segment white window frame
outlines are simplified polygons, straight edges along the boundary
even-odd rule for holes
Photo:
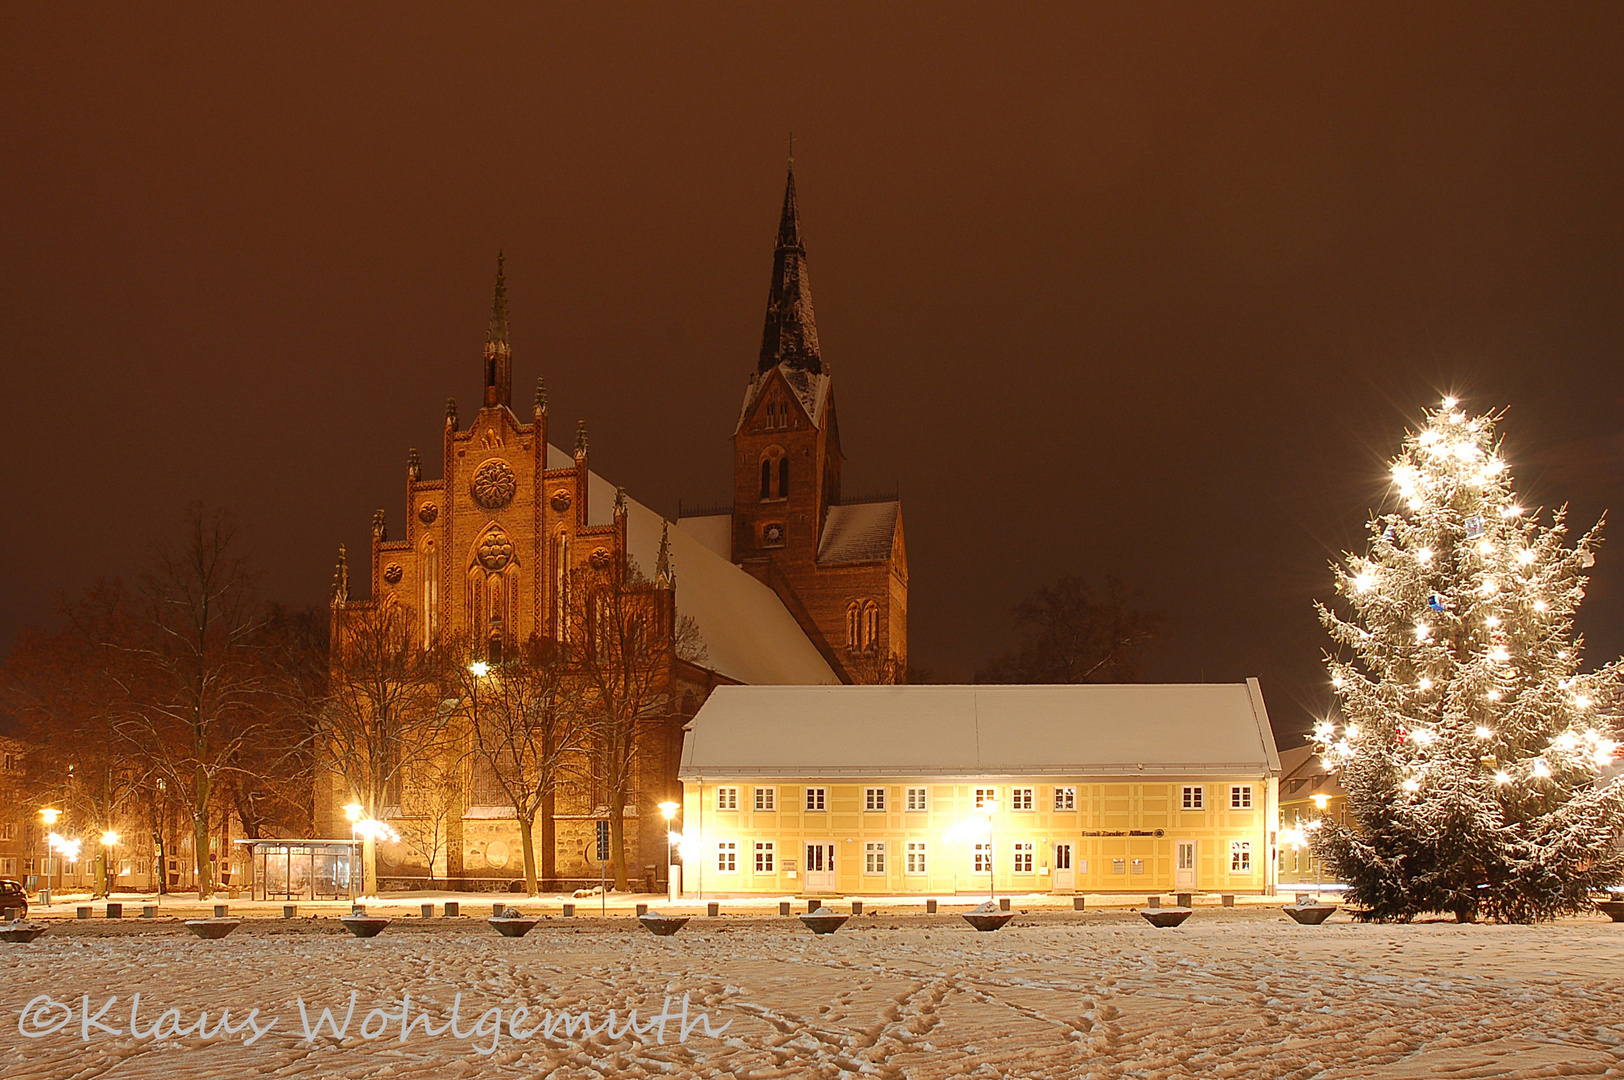
[[[761,874],[771,874],[776,873],[775,844],[771,841],[755,841],[754,846],[754,873]]]
[[[15,824],[10,822],[0,824],[0,840],[10,841],[15,839]]]
[[[1034,845],[1031,841],[1015,841],[1012,846],[1013,863],[1011,872],[1015,874],[1031,874],[1035,872]]]
[[[1056,786],[1054,790],[1054,811],[1061,812],[1075,811],[1077,790],[1075,786]]]
[[[805,810],[809,812],[821,812],[827,809],[827,789],[823,787],[805,787]]]
[[[737,843],[733,841],[719,841],[717,845],[717,873],[737,873]]]
[[[883,876],[887,874],[887,843],[883,841],[864,841],[864,874],[870,876]]]
[[[985,807],[986,802],[991,801],[996,805],[998,801],[996,787],[975,787],[973,791],[973,803],[975,809],[980,810]]]
[[[928,808],[928,787],[906,787],[905,792],[905,811],[910,812],[926,812]]]
[[[776,812],[776,787],[754,787],[753,792],[753,800],[754,810],[758,812]]]
[[[1231,862],[1230,873],[1235,874],[1251,874],[1253,871],[1251,855],[1251,840],[1232,840],[1231,845]]]
[[[1204,785],[1186,785],[1182,787],[1181,798],[1181,809],[1188,811],[1204,810]]]
[[[865,812],[883,812],[887,809],[886,802],[887,789],[883,787],[865,787],[864,806]]]
[[[927,874],[928,860],[927,841],[906,841],[905,875],[918,876]]]
[[[1031,787],[1012,787],[1010,797],[1010,810],[1020,812],[1028,812],[1033,811],[1035,804],[1035,789]]]
[[[1251,785],[1230,785],[1230,809],[1235,810],[1248,810],[1253,809],[1253,790]]]
[[[717,795],[717,803],[716,807],[718,811],[737,811],[739,790],[737,786],[720,786],[716,789]]]
[[[972,872],[976,874],[986,874],[994,872],[992,843],[988,842],[978,841],[973,843],[972,852]]]

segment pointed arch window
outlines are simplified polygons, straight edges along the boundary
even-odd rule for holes
[[[553,587],[553,623],[555,640],[566,643],[569,639],[569,592],[570,540],[567,532],[560,530],[555,536],[552,547]]]
[[[849,650],[856,651],[861,651],[861,604],[857,601],[851,601],[846,611],[846,643]]]
[[[760,497],[764,501],[771,498],[772,465],[770,460],[764,458],[761,462],[761,474]]]
[[[788,498],[789,474],[789,459],[787,455],[779,459],[778,466],[779,479],[778,492],[778,498]]]
[[[788,474],[787,454],[781,446],[774,445],[763,450],[760,462],[760,497],[762,501],[786,498]]]
[[[421,561],[423,577],[422,584],[422,608],[423,646],[427,649],[433,646],[438,635],[439,593],[439,558],[435,541],[431,538],[424,541]]]
[[[878,646],[879,633],[877,604],[871,600],[865,604],[863,614],[863,648],[865,652],[875,650]]]

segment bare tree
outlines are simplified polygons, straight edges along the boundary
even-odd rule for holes
[[[632,563],[623,569],[612,566],[575,575],[576,585],[571,588],[570,632],[572,668],[581,680],[584,739],[593,785],[603,795],[609,826],[610,855],[616,890],[628,889],[624,828],[625,808],[636,795],[638,755],[650,736],[668,725],[675,709],[670,698],[674,664],[702,647],[692,620],[675,620],[671,591],[650,584]]]
[[[1161,616],[1132,607],[1137,594],[1129,593],[1118,578],[1107,576],[1105,594],[1098,598],[1081,576],[1065,576],[1012,608],[1022,639],[1019,649],[995,658],[975,675],[978,683],[1106,683],[1139,681],[1147,648],[1158,637]]]
[[[418,765],[453,751],[450,710],[443,707],[449,682],[451,650],[423,647],[412,612],[399,603],[341,604],[335,611],[328,689],[310,708],[316,768],[335,778],[366,820],[383,820],[388,809],[402,806],[402,785]],[[362,892],[371,896],[377,889],[377,836],[363,836]]]
[[[147,766],[182,807],[191,824],[200,899],[214,893],[211,836],[221,780],[242,771],[245,748],[272,736],[265,721],[271,710],[271,676],[258,640],[262,613],[253,596],[252,578],[228,515],[195,506],[188,511],[182,543],[161,550],[152,568],[142,575],[127,633],[107,642],[109,671],[123,698],[112,720],[115,733]]]
[[[500,662],[486,662],[460,668],[459,697],[468,710],[469,749],[474,767],[486,773],[516,815],[522,849],[527,895],[538,894],[538,873],[533,833],[536,816],[582,751],[582,681],[569,677],[567,666],[554,646],[533,637],[518,657]]]
[[[443,754],[432,759],[419,761],[412,769],[407,770],[402,782],[402,800],[398,831],[402,845],[421,859],[426,869],[430,887],[434,885],[436,865],[448,848],[451,822],[462,806],[461,757]]]

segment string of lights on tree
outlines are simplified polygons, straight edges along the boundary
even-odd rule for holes
[[[1422,910],[1447,910],[1469,918],[1485,907],[1495,915],[1517,919],[1543,917],[1581,902],[1584,890],[1618,879],[1621,859],[1607,849],[1620,824],[1624,789],[1597,779],[1620,755],[1614,729],[1621,673],[1617,663],[1581,672],[1582,641],[1572,629],[1601,525],[1568,546],[1565,506],[1543,523],[1519,503],[1496,430],[1501,415],[1469,416],[1451,397],[1408,434],[1391,466],[1394,508],[1371,519],[1369,549],[1336,565],[1336,585],[1352,617],[1319,604],[1320,618],[1341,650],[1326,660],[1342,718],[1321,722],[1312,736],[1317,751],[1348,792],[1354,823],[1317,822],[1312,844],[1346,878],[1370,883],[1361,899],[1379,917],[1403,918]]]

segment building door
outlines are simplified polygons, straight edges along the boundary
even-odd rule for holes
[[[1054,850],[1053,887],[1054,891],[1068,892],[1075,888],[1075,877],[1073,869],[1073,851],[1071,843],[1057,843]]]
[[[805,888],[807,892],[832,892],[836,890],[835,877],[835,848],[833,844],[806,844],[805,849]]]
[[[1178,841],[1176,847],[1175,891],[1194,891],[1196,887],[1196,841]]]

